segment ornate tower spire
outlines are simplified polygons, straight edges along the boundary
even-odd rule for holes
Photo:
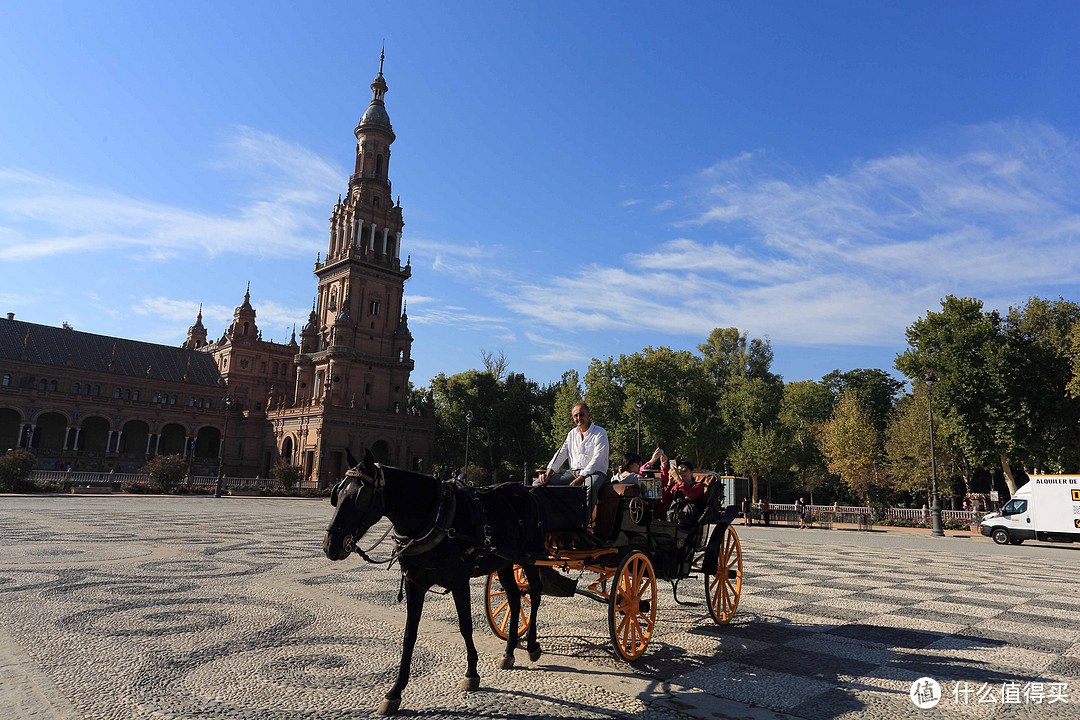
[[[207,331],[203,324],[202,305],[201,302],[195,324],[189,327],[187,337],[182,347],[186,349],[196,349],[207,345]]]

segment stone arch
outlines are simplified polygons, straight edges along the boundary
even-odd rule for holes
[[[129,420],[122,427],[122,433],[119,446],[119,452],[126,455],[140,457],[146,454],[148,441],[150,434],[150,428],[148,423],[142,420]]]
[[[281,461],[286,464],[294,464],[293,459],[294,447],[295,447],[293,439],[291,436],[286,436],[282,442],[280,453]]]
[[[377,440],[372,445],[370,449],[374,457],[376,462],[383,463],[388,463],[390,460],[390,444],[384,440]]]
[[[219,448],[221,440],[221,432],[218,428],[211,426],[204,426],[197,431],[194,452],[194,457],[199,458],[217,458],[219,453]]]
[[[186,429],[181,425],[177,423],[170,423],[163,426],[160,435],[160,454],[165,455],[183,455],[185,451],[185,442],[187,435]]]
[[[106,451],[111,425],[106,418],[98,416],[91,416],[84,419],[81,425],[79,441],[79,449],[89,453],[99,453],[103,455]]]
[[[17,410],[9,408],[0,408],[0,451],[4,451],[15,448],[19,439],[19,429],[23,425],[24,421],[21,413]]]
[[[35,421],[36,428],[34,434],[33,447],[46,451],[58,451],[63,449],[66,430],[68,425],[67,418],[59,412],[52,411],[41,413]]]

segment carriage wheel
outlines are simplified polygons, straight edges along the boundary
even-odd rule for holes
[[[656,617],[657,589],[653,565],[647,556],[635,550],[622,560],[613,579],[611,592],[609,596],[609,631],[617,656],[626,661],[634,661],[642,656],[652,636]]]
[[[725,535],[721,545],[716,575],[704,575],[705,589],[710,615],[717,624],[726,624],[730,622],[736,611],[740,597],[743,573],[741,544],[734,529],[730,526],[725,529]]]
[[[511,614],[508,597],[506,593],[498,579],[497,573],[491,573],[487,579],[485,597],[485,605],[488,622],[495,635],[504,640],[508,638]],[[529,597],[529,584],[522,567],[514,564],[514,574],[521,596],[520,615],[518,623],[518,637],[524,637],[529,624],[531,612],[531,601]]]

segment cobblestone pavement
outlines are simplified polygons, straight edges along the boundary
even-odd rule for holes
[[[615,661],[607,633],[606,607],[585,598],[545,598],[538,627],[545,655],[534,664],[519,650],[516,670],[498,670],[501,646],[486,626],[480,580],[474,586],[474,620],[481,659],[482,691],[458,690],[465,657],[450,598],[430,594],[401,714],[427,718],[874,718],[926,717],[1074,718],[1080,701],[1080,552],[1019,554],[1028,546],[994,552],[983,538],[906,542],[902,536],[866,545],[856,533],[788,531],[737,527],[743,538],[745,573],[742,600],[734,623],[721,627],[709,620],[699,577],[683,581],[678,594],[695,606],[677,607],[667,586],[661,592],[656,636],[643,659],[632,666]],[[352,559],[332,564],[321,553],[322,534],[332,512],[325,501],[150,497],[0,496],[0,718],[369,718],[397,671],[405,606],[396,602],[399,574]],[[912,682],[925,675],[938,679],[945,695],[936,709],[916,710],[908,696]]]

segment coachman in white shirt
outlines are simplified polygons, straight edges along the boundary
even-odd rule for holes
[[[583,401],[572,406],[572,417],[577,427],[569,431],[565,441],[550,461],[542,477],[537,481],[541,484],[548,483],[554,485],[585,485],[588,489],[590,508],[595,508],[598,494],[603,485],[607,482],[607,473],[609,462],[609,443],[606,431],[601,427],[591,422],[591,414],[588,407]],[[570,469],[558,472],[558,468],[569,459]]]

